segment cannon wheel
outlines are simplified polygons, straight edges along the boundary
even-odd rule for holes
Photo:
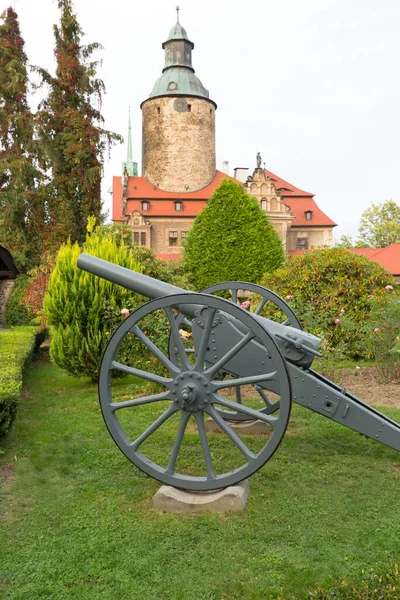
[[[166,484],[179,488],[195,490],[211,490],[233,485],[250,476],[269,460],[279,445],[286,430],[291,408],[291,388],[286,363],[274,341],[251,314],[228,301],[209,295],[186,293],[156,299],[137,309],[122,323],[110,339],[102,361],[99,380],[99,394],[102,413],[107,427],[115,443],[130,461],[145,473]],[[280,407],[278,416],[267,415],[260,410],[243,405],[236,408],[236,403],[219,393],[222,389],[257,383],[261,380],[274,379],[280,390]],[[260,419],[272,427],[271,436],[260,438],[261,448],[253,452],[221,417],[215,406],[221,406],[241,411],[249,418]],[[262,375],[249,373],[242,377],[234,375],[230,381],[220,381],[216,377],[222,365],[237,356],[250,343],[256,343],[268,358],[268,371]],[[209,342],[216,319],[233,319],[241,322],[242,338],[213,366],[205,362]],[[166,370],[163,376],[137,368],[133,356],[129,365],[118,362],[118,351],[127,336],[134,336]],[[177,311],[185,310],[185,305],[190,305],[187,310],[199,309],[204,323],[204,332],[197,348],[197,356],[187,356],[181,332],[177,325]],[[217,463],[210,448],[210,438],[221,440],[221,436],[207,433],[204,421],[208,416],[212,418],[227,436],[226,442],[233,447],[242,464],[230,471],[219,473],[224,467]],[[202,457],[204,475],[198,476],[176,471],[178,455],[185,450],[183,442],[186,435],[188,422],[191,417],[196,423],[195,439]],[[165,315],[179,358],[178,364],[174,364],[141,327],[152,318],[157,318],[161,312]],[[118,397],[118,384],[112,376],[118,372],[128,373],[140,379],[142,383],[151,382],[163,389],[160,393],[143,392],[141,396],[126,400]],[[177,420],[173,431],[168,430],[167,440],[172,439],[170,451],[166,449],[162,458],[151,459],[142,446],[164,423],[167,427]],[[143,422],[142,408],[149,416],[149,406],[158,404],[160,415],[149,424]],[[124,415],[141,430],[133,438],[123,425]],[[193,430],[188,433],[193,444]]]
[[[256,295],[259,299],[258,303],[253,314],[260,314],[265,306],[270,303],[278,307],[285,317],[281,324],[287,326],[291,326],[297,329],[303,330],[301,323],[293,310],[284,299],[272,291],[262,286],[256,284],[245,282],[229,281],[210,286],[202,290],[201,293],[213,294],[223,291],[229,291],[231,295],[231,302],[239,306],[241,302],[238,291],[242,290]],[[266,406],[262,411],[266,414],[272,414],[278,410],[280,406],[280,399],[272,399],[271,395],[268,396],[266,390],[257,385],[253,385],[256,395],[260,395]],[[219,408],[220,415],[227,421],[238,422],[242,423],[251,421],[246,415],[238,411],[226,410]],[[180,314],[177,316],[178,325],[184,324],[191,328],[191,321]],[[242,391],[240,385],[235,390],[236,400],[240,405],[242,402]],[[171,339],[170,348],[170,355],[172,360],[176,361],[173,349],[173,343]],[[221,380],[228,375],[222,371],[218,376]]]
[[[232,303],[240,304],[239,291],[242,290],[260,296],[259,302],[253,314],[260,314],[265,306],[270,303],[278,307],[286,317],[281,324],[287,326],[291,326],[297,329],[303,330],[301,323],[293,310],[282,297],[270,290],[262,286],[252,283],[232,281],[228,281],[223,283],[212,285],[202,290],[201,293],[214,294],[221,291],[231,291]]]

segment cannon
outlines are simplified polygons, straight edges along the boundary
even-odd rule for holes
[[[200,293],[189,292],[87,254],[81,254],[76,265],[80,268],[151,299],[126,317],[110,338],[102,359],[99,377],[99,395],[101,410],[110,435],[126,457],[145,473],[161,482],[178,488],[197,491],[214,490],[236,484],[252,475],[271,458],[283,439],[288,423],[293,402],[400,452],[400,425],[312,369],[312,362],[319,353],[320,339],[304,331],[291,306],[270,290],[244,282],[229,282],[212,286]],[[269,432],[256,436],[241,435],[237,424],[255,419],[266,424]],[[261,297],[255,311],[250,313],[239,305],[240,290],[246,290]],[[283,318],[281,323],[261,315],[267,304],[279,310]],[[209,420],[213,421],[224,435],[210,433],[206,425]],[[154,435],[169,446],[160,454],[159,445],[151,444]],[[144,362],[138,349],[145,350],[149,358]],[[217,296],[229,289],[230,300]]]

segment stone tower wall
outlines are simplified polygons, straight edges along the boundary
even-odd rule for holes
[[[146,100],[142,106],[142,121],[143,125],[142,138],[142,174],[153,184],[163,190],[175,192],[195,191],[201,189],[210,183],[214,177],[216,170],[215,143],[215,107],[213,103],[205,99],[192,97],[159,97]]]

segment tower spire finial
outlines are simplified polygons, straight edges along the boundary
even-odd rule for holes
[[[179,13],[180,9],[179,5],[176,6],[177,16],[177,23],[179,23]]]

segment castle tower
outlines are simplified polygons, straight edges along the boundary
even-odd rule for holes
[[[177,7],[177,22],[171,30],[167,41],[162,44],[165,54],[165,66],[160,77],[156,82],[148,99],[142,102],[142,175],[155,186],[165,191],[176,192],[191,192],[204,188],[213,180],[216,172],[215,143],[215,111],[217,106],[209,97],[209,93],[197,77],[192,66],[191,55],[194,45],[189,39],[185,30],[179,22],[179,7]]]

